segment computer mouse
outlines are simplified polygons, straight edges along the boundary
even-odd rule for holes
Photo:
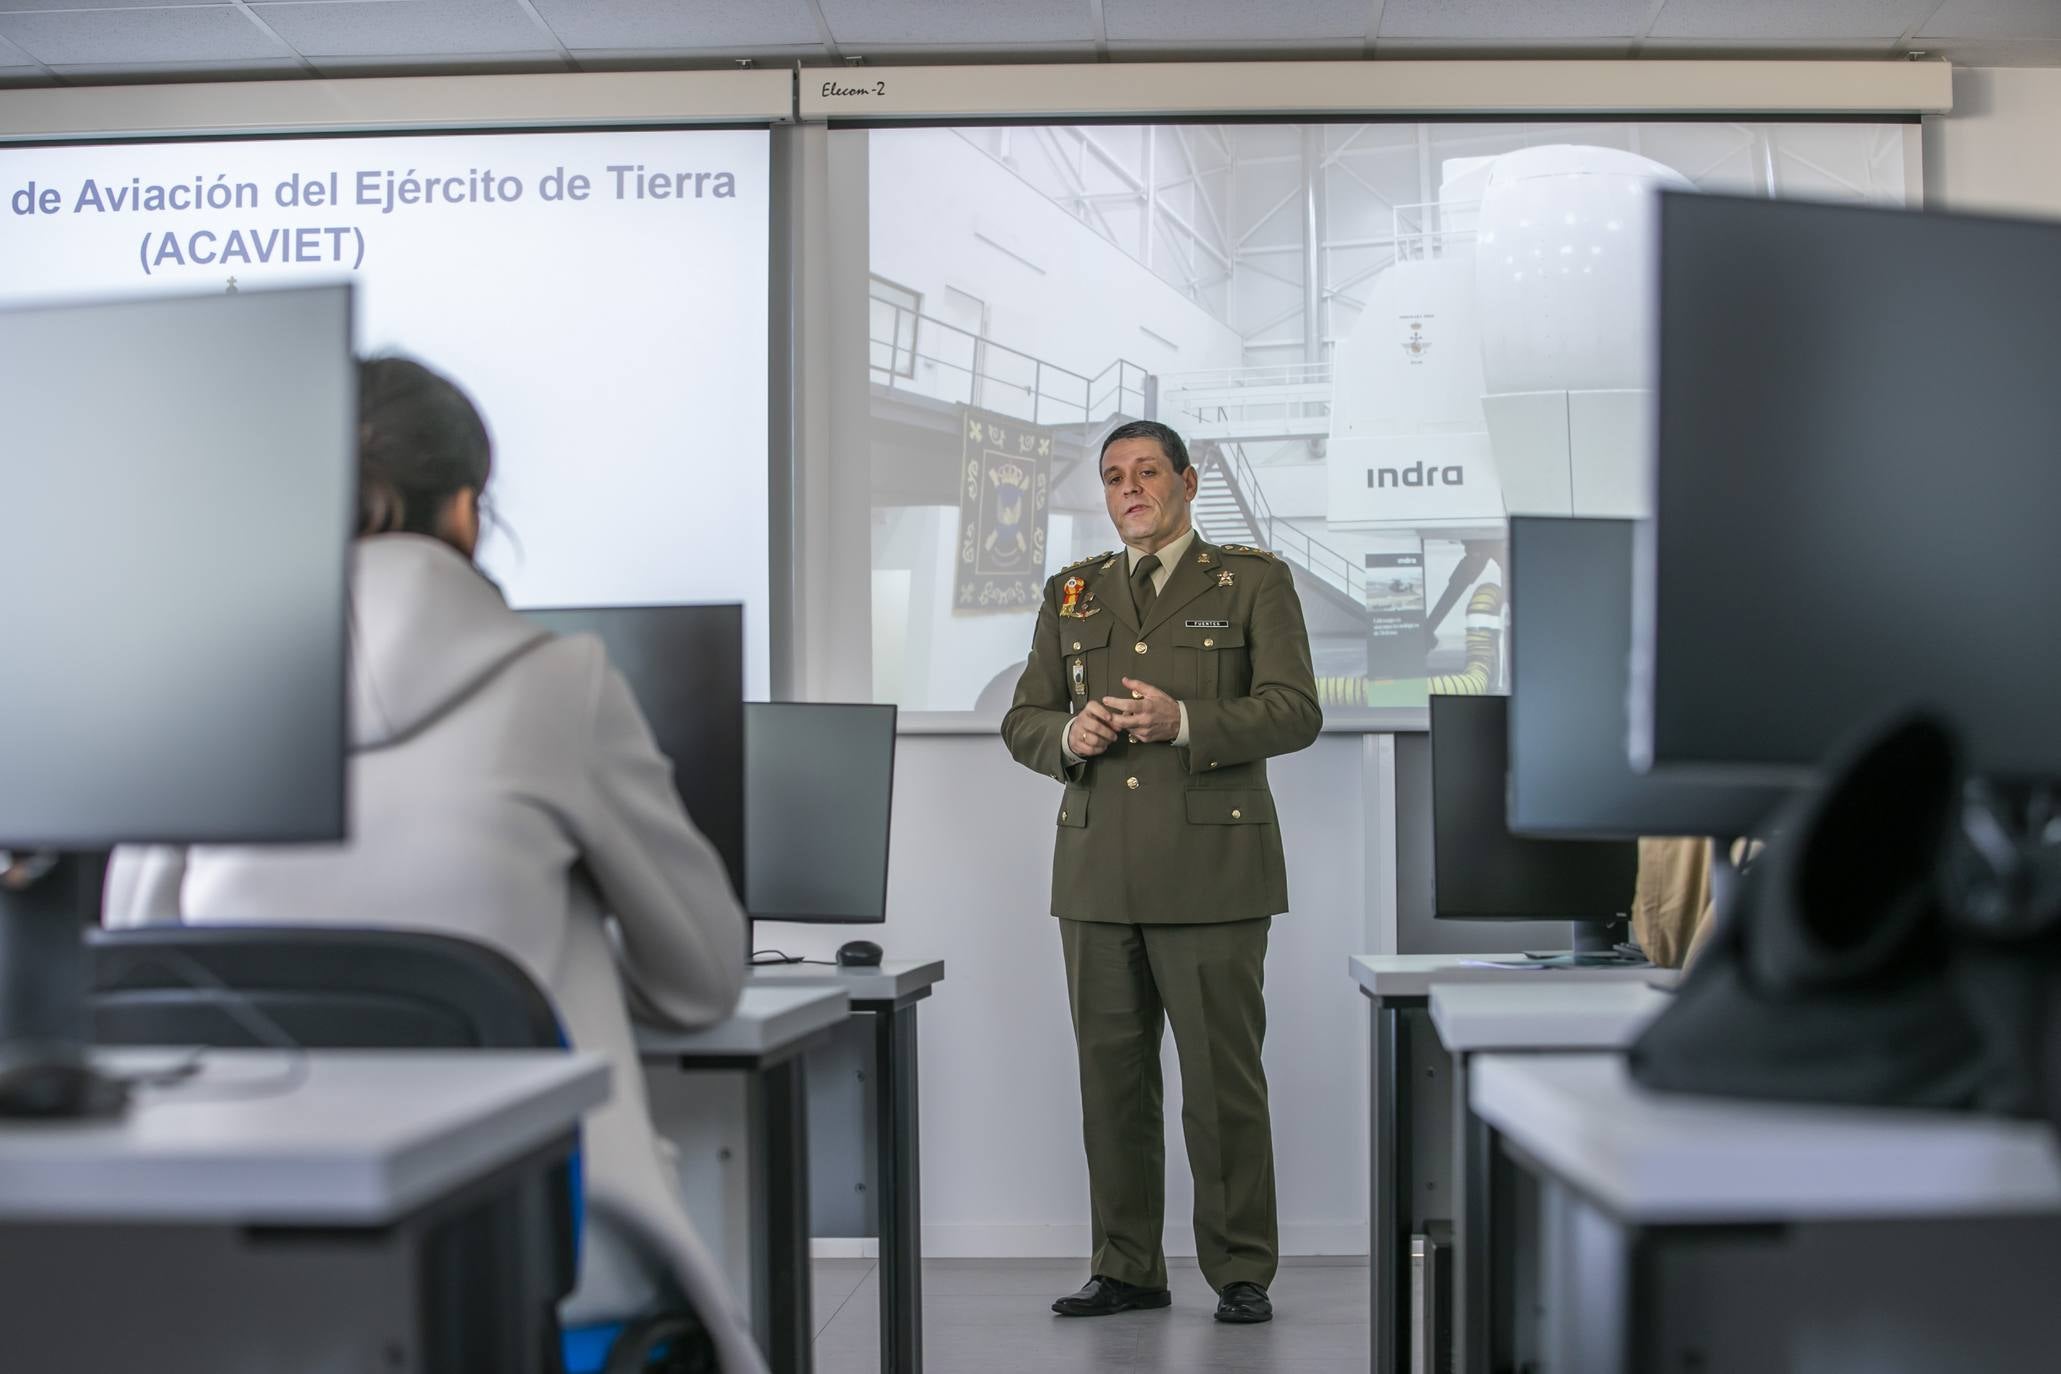
[[[873,968],[881,965],[883,954],[882,947],[873,941],[856,940],[842,945],[835,954],[838,966],[848,968]]]

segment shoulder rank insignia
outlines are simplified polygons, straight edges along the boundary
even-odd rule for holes
[[[1219,547],[1228,552],[1273,559],[1275,555],[1270,551],[1238,544],[1226,544]]]
[[[1063,567],[1059,572],[1064,573],[1070,573],[1078,569],[1101,560],[1112,559],[1114,555],[1108,552],[1104,552],[1084,558]]]

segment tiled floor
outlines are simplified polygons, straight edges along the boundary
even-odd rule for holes
[[[1242,1328],[1213,1321],[1214,1296],[1192,1261],[1172,1264],[1173,1308],[1097,1319],[1060,1319],[1049,1313],[1051,1299],[1078,1288],[1088,1276],[1082,1262],[1070,1260],[938,1260],[924,1263],[925,1367],[927,1374],[1099,1374],[1103,1371],[1152,1371],[1173,1374],[1327,1374],[1366,1368],[1368,1332],[1368,1275],[1365,1260],[1288,1260],[1270,1290],[1278,1313],[1273,1323]],[[833,1260],[815,1265],[816,1374],[878,1374],[878,1275],[873,1260]]]

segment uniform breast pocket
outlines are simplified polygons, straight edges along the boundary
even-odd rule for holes
[[[1192,683],[1192,695],[1199,700],[1242,696],[1248,693],[1250,675],[1244,628],[1236,624],[1202,623],[1179,627],[1174,640],[1182,676]]]
[[[1077,712],[1086,701],[1111,694],[1109,656],[1111,625],[1106,613],[1084,618],[1062,618],[1059,624],[1059,639],[1064,658],[1064,672],[1072,710]]]

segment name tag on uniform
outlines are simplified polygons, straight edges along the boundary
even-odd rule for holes
[[[1186,628],[1195,629],[1227,629],[1231,627],[1231,623],[1227,620],[1189,620],[1185,622]]]

